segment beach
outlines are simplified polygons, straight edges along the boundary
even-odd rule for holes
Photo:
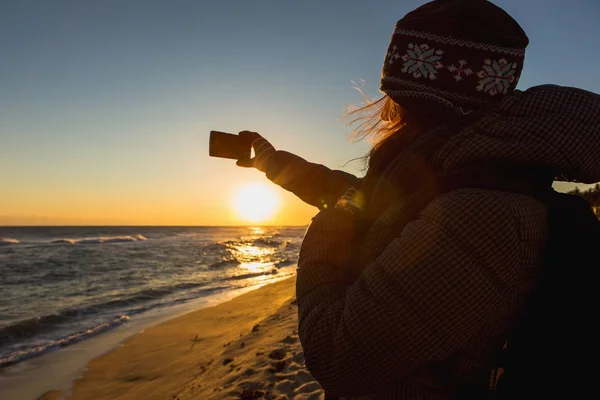
[[[323,399],[324,395],[320,387],[304,366],[303,355],[297,332],[297,309],[295,299],[295,277],[258,288],[219,305],[194,311],[145,330],[128,339],[118,348],[90,362],[84,374],[75,381],[71,392],[65,397],[69,400],[100,399],[167,399],[171,400],[206,399]],[[64,392],[50,391],[39,399],[46,400],[65,398]]]
[[[3,227],[0,232],[4,245],[0,247],[0,365],[0,400],[35,400],[48,391],[47,399],[67,397],[96,399],[133,398],[172,398],[186,390],[188,381],[205,380],[204,388],[232,385],[227,379],[245,371],[238,362],[218,364],[221,352],[234,350],[233,341],[243,350],[240,340],[293,296],[293,283],[274,291],[271,285],[294,277],[304,227]],[[295,330],[295,311],[290,308],[288,331],[281,339],[287,347],[298,346]],[[210,374],[216,366],[231,368],[230,374],[220,380]],[[299,362],[291,357],[273,360],[264,354],[257,358],[289,365]],[[261,333],[258,327],[244,343],[244,349]],[[193,394],[199,389],[195,386],[190,398],[220,398],[218,390],[213,397]],[[228,302],[258,289],[253,298]],[[207,374],[197,374],[202,366]],[[248,367],[262,372],[258,365]]]

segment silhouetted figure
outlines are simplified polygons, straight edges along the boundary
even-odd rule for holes
[[[590,277],[586,277],[578,255],[600,247],[597,225],[589,206],[583,200],[551,191],[554,179],[591,183],[600,181],[600,96],[584,90],[550,85],[515,91],[523,65],[528,38],[516,21],[500,8],[484,0],[438,0],[410,12],[397,23],[384,62],[381,83],[382,98],[355,112],[361,132],[377,139],[369,155],[366,175],[362,178],[314,164],[292,154],[276,150],[256,132],[241,133],[254,140],[256,160],[240,160],[239,165],[254,166],[265,172],[268,178],[321,210],[311,223],[300,252],[297,282],[299,332],[308,368],[330,396],[399,399],[483,398],[501,386],[503,367],[510,378],[512,398],[541,398],[559,388],[586,386],[577,365],[563,365],[570,353],[582,351],[591,332],[590,315],[577,316],[577,311],[596,303]],[[503,350],[508,339],[508,349],[520,348],[518,357]],[[573,331],[580,335],[581,343],[573,339]],[[557,288],[562,278],[565,286]]]

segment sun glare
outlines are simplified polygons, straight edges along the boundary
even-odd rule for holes
[[[272,218],[279,206],[279,199],[273,190],[269,186],[259,183],[252,183],[244,186],[239,189],[235,196],[233,205],[235,210],[239,217],[248,222],[264,222]]]

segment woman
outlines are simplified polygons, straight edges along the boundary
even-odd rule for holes
[[[600,96],[583,90],[554,86],[535,87],[523,92],[515,90],[522,67],[528,39],[519,25],[503,10],[484,0],[438,0],[412,11],[397,23],[384,62],[381,84],[382,99],[360,110],[363,131],[378,136],[370,155],[366,177],[359,179],[342,171],[333,171],[272,147],[265,139],[253,132],[242,132],[253,140],[256,159],[239,161],[239,165],[264,170],[268,178],[321,210],[311,223],[300,251],[297,281],[299,332],[308,368],[329,395],[373,398],[456,399],[463,387],[487,388],[492,363],[524,309],[524,302],[538,275],[547,232],[546,205],[515,187],[550,188],[555,177],[587,183],[600,181]]]

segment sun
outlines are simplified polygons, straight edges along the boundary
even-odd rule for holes
[[[267,221],[275,214],[279,206],[279,199],[271,187],[261,183],[252,183],[243,186],[238,190],[234,198],[233,205],[234,209],[240,218],[246,221],[255,223]]]

